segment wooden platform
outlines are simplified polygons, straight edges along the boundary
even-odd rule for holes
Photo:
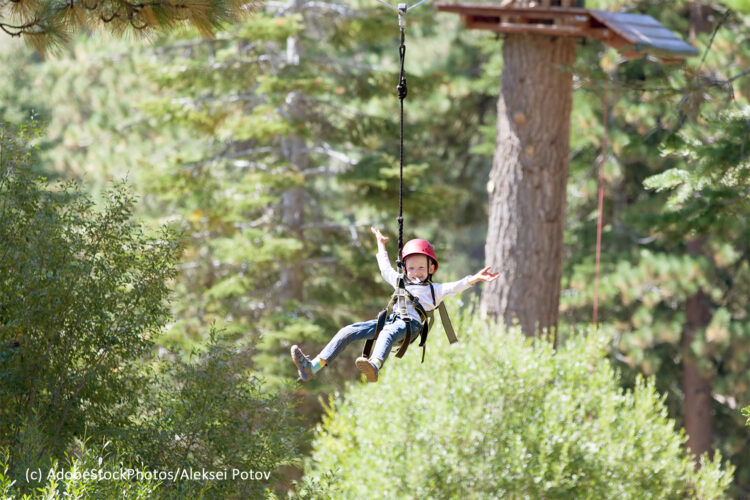
[[[468,29],[490,30],[497,33],[579,37],[597,39],[621,51],[626,58],[641,57],[645,54],[651,54],[666,60],[679,59],[698,54],[698,50],[651,17],[646,15],[563,7],[502,7],[495,4],[437,3],[437,11],[461,14]]]

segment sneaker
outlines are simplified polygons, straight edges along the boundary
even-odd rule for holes
[[[358,357],[355,362],[356,367],[364,374],[368,382],[377,382],[378,378],[378,372],[379,370],[377,366],[364,357]]]
[[[299,374],[299,380],[304,381],[309,381],[313,376],[311,361],[296,344],[291,347],[291,356]]]

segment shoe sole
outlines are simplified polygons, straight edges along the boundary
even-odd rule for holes
[[[293,345],[290,350],[290,353],[299,375],[298,381],[306,382],[312,378],[312,377],[305,379],[303,376],[303,371],[300,365],[296,356],[295,355],[295,350],[299,350],[298,345]]]
[[[364,374],[368,382],[377,382],[378,378],[378,375],[374,368],[366,358],[358,358],[355,362],[356,367],[358,368],[360,372]]]

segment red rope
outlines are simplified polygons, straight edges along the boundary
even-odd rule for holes
[[[602,212],[604,193],[603,177],[600,174],[599,178],[598,201],[598,211],[597,228],[596,249],[595,278],[594,290],[593,313],[593,322],[595,326],[598,324],[598,301],[599,279],[601,245],[602,223]]]
[[[598,206],[597,229],[596,246],[595,269],[594,297],[593,302],[593,323],[596,328],[598,325],[598,302],[599,284],[602,230],[604,189],[604,177],[602,171],[604,165],[606,161],[607,147],[607,131],[608,109],[607,88],[605,81],[602,95],[603,109],[603,125],[602,146],[601,155],[598,167]]]

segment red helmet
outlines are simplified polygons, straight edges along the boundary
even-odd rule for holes
[[[408,256],[420,254],[429,257],[434,263],[435,267],[434,271],[437,271],[438,267],[438,261],[433,247],[426,239],[412,239],[405,244],[402,250],[402,260],[405,261]]]

